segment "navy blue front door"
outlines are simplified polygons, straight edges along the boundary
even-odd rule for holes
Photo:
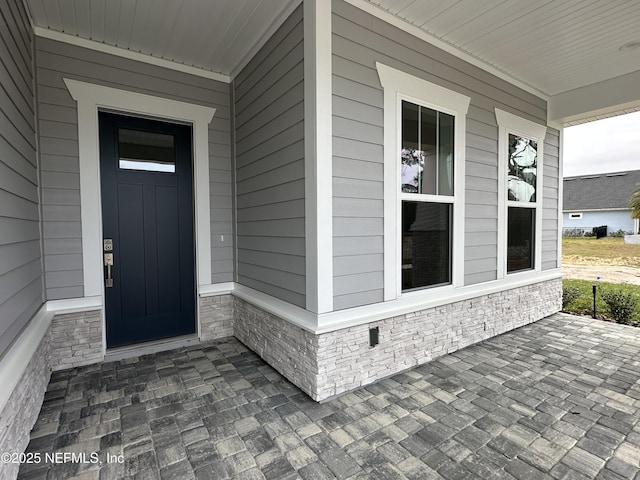
[[[112,266],[104,268],[105,279],[106,335],[108,348],[195,333],[195,264],[193,226],[193,191],[191,141],[191,127],[101,112],[99,116],[100,126],[100,150],[103,233],[106,254],[112,254]],[[110,263],[108,255],[104,263]]]

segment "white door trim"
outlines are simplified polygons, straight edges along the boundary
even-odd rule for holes
[[[69,79],[64,81],[73,99],[77,101],[82,244],[84,297],[100,297],[104,306],[103,266],[102,261],[102,218],[100,184],[99,139],[98,110],[106,109],[129,114],[155,117],[161,120],[185,122],[192,124],[193,130],[196,264],[197,288],[211,283],[211,249],[210,226],[208,127],[217,109],[212,108]]]

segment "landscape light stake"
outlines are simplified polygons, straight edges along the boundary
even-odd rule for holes
[[[596,300],[597,282],[603,277],[599,276],[596,276],[596,283],[592,284],[593,302],[593,318],[596,319]]]

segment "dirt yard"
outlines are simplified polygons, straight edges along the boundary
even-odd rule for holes
[[[605,238],[597,240],[593,238],[565,238],[563,240],[562,273],[568,278],[595,281],[598,276],[604,282],[640,285],[640,245],[625,245],[622,238]]]
[[[640,268],[614,265],[589,265],[567,264],[563,262],[561,270],[565,277],[584,280],[596,280],[597,277],[600,277],[600,281],[614,283],[625,283],[629,284],[640,285]]]

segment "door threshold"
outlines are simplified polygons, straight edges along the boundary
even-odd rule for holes
[[[104,362],[118,361],[126,359],[180,348],[193,345],[200,343],[198,336],[194,334],[187,335],[154,341],[141,343],[108,349],[106,350]]]

